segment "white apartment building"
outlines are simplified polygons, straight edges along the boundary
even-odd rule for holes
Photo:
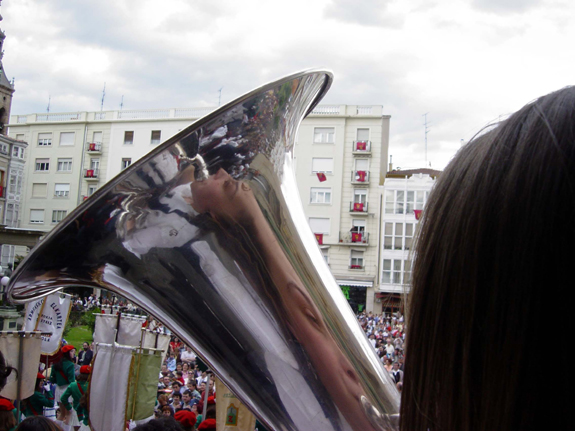
[[[389,137],[389,116],[383,115],[382,106],[320,105],[302,122],[295,149],[297,181],[305,212],[315,233],[321,238],[322,251],[337,281],[355,309],[372,309],[377,284],[380,217],[380,185],[384,179]],[[30,143],[26,176],[25,198],[20,214],[22,227],[49,231],[84,199],[131,164],[162,142],[212,110],[212,108],[166,109],[12,115],[8,135]],[[325,173],[326,181],[320,182],[317,173]]]
[[[324,105],[317,108],[302,122],[295,149],[297,182],[305,213],[331,271],[354,311],[371,310],[374,304],[374,297],[377,286],[380,215],[380,185],[384,179],[389,141],[389,128],[390,116],[384,115],[382,106]]]
[[[412,170],[394,170],[387,173],[383,189],[383,212],[381,218],[382,237],[380,259],[380,283],[376,298],[374,312],[381,312],[382,308],[396,307],[400,304],[402,295],[408,292],[411,279],[412,246],[417,229],[419,216],[423,210],[436,179],[441,172],[430,169],[414,169]]]

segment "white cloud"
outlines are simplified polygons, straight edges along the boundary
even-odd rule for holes
[[[460,139],[467,140],[489,121],[519,108],[533,98],[571,83],[575,67],[568,55],[575,32],[569,21],[575,6],[563,1],[529,1],[508,3],[504,11],[488,0],[430,2],[422,0],[361,0],[293,0],[289,2],[245,0],[238,2],[227,0],[202,1],[168,0],[160,3],[152,0],[52,1],[24,0],[4,3],[2,28],[6,31],[4,66],[8,74],[17,78],[13,113],[45,112],[49,93],[52,98],[52,111],[89,110],[99,109],[102,87],[106,81],[105,109],[117,109],[123,94],[125,108],[213,106],[218,102],[218,90],[222,87],[222,104],[272,79],[306,68],[324,66],[334,70],[335,81],[325,103],[381,104],[391,117],[391,153],[397,166],[420,166],[424,164],[423,114],[429,111],[430,129],[427,152],[434,167],[442,168],[460,146]]]

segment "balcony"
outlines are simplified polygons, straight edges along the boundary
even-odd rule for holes
[[[360,185],[365,184],[365,185],[369,184],[370,175],[370,171],[360,170],[356,170],[351,172],[351,183]]]
[[[353,264],[348,267],[349,270],[364,270],[364,266],[359,264]]]
[[[101,154],[102,150],[102,143],[100,142],[93,142],[91,143],[87,143],[86,146],[86,150],[88,154]]]
[[[367,203],[350,202],[350,213],[352,213],[355,215],[368,215],[368,203]]]
[[[371,155],[371,141],[367,140],[369,141],[354,141],[353,146],[353,152],[351,152],[355,155]]]
[[[369,234],[364,231],[360,232],[352,232],[349,231],[345,232],[339,232],[339,245],[365,246],[369,246]]]
[[[84,172],[84,179],[88,181],[98,181],[99,170],[97,169],[85,169]]]

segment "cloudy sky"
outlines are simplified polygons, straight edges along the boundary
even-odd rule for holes
[[[17,79],[12,114],[45,112],[50,94],[52,112],[100,109],[101,90],[106,82],[105,109],[118,109],[123,94],[125,109],[218,106],[218,89],[222,88],[222,104],[268,81],[305,68],[324,67],[334,71],[335,83],[323,102],[337,104],[378,104],[392,117],[390,152],[397,167],[419,167],[425,165],[423,113],[429,113],[428,158],[433,168],[443,168],[464,141],[470,139],[480,128],[543,94],[573,83],[575,72],[573,53],[575,3],[567,0],[296,0],[285,1],[261,0],[3,0],[1,11],[4,20],[0,25],[7,35],[3,63],[8,76]]]

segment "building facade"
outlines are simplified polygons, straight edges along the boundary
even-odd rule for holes
[[[380,217],[380,185],[384,180],[389,138],[389,116],[383,115],[382,106],[320,105],[302,122],[295,147],[295,165],[297,181],[305,213],[333,274],[355,310],[372,309],[377,288]],[[9,134],[16,139],[30,142],[26,174],[25,200],[20,212],[20,226],[24,228],[50,230],[79,204],[104,184],[165,140],[213,109],[209,108],[192,109],[134,110],[16,115],[11,117]]]
[[[379,289],[376,294],[374,311],[379,313],[383,309],[398,307],[404,294],[408,293],[411,280],[411,274],[413,245],[416,234],[420,216],[436,179],[441,172],[430,169],[416,169],[412,170],[393,170],[387,173],[383,189],[383,209],[381,217],[381,227],[382,237],[380,257],[380,272]]]

